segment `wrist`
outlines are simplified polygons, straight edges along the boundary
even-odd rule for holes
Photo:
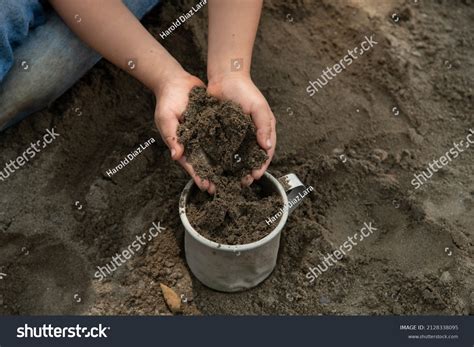
[[[217,63],[209,59],[208,66],[208,71],[207,71],[209,83],[218,83],[225,80],[240,79],[251,79],[250,74],[250,64],[244,59],[219,59]]]
[[[152,76],[152,81],[149,87],[153,91],[155,95],[158,95],[161,90],[168,84],[173,80],[182,77],[186,76],[188,74],[177,61],[173,61],[168,64],[160,66],[162,67]]]
[[[234,72],[222,73],[210,75],[208,75],[208,84],[209,86],[214,85],[214,86],[221,85],[224,83],[228,83],[234,81],[247,81],[251,82],[252,81],[250,73],[241,71],[243,72],[238,71],[240,72]]]

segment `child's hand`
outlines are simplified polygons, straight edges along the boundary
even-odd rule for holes
[[[178,161],[194,180],[201,190],[206,190],[213,194],[215,187],[207,180],[203,180],[198,177],[191,166],[183,155],[184,151],[183,145],[178,142],[177,135],[177,129],[183,113],[188,105],[190,90],[196,86],[205,86],[201,80],[181,69],[177,72],[170,73],[169,77],[161,79],[155,92],[157,103],[155,113],[155,122],[163,140],[167,145],[170,150],[172,159]]]
[[[251,115],[257,129],[257,140],[260,146],[265,149],[269,158],[260,169],[252,171],[252,174],[247,176],[242,182],[246,185],[250,185],[254,179],[259,179],[264,173],[268,167],[274,155],[276,144],[276,120],[265,98],[255,85],[249,76],[241,74],[234,74],[231,73],[214,80],[209,80],[208,89],[208,93],[220,99],[229,99],[235,102],[241,106],[244,112]]]

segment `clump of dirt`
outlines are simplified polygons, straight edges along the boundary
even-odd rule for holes
[[[187,214],[190,221],[197,231],[207,238],[220,243],[231,244],[243,244],[257,241],[271,232],[272,227],[265,222],[282,204],[281,198],[274,192],[266,192],[259,184],[254,184],[250,187],[242,187],[241,179],[252,172],[251,170],[260,168],[268,157],[263,149],[259,147],[256,138],[256,129],[250,116],[244,113],[240,106],[230,101],[221,101],[207,94],[205,88],[197,87],[191,91],[188,107],[184,113],[184,121],[178,128],[179,141],[184,145],[186,158],[193,166],[197,174],[203,179],[207,179],[216,184],[216,194],[212,196],[203,192],[192,191]]]
[[[230,101],[221,101],[214,97],[207,94],[205,88],[197,87],[190,92],[189,104],[183,116],[185,120],[178,128],[179,141],[184,145],[186,158],[193,166],[197,174],[203,179],[207,179],[213,182],[221,188],[227,186],[227,179],[222,177],[241,178],[250,173],[251,170],[260,168],[267,158],[265,151],[260,148],[256,140],[256,129],[250,116],[244,113],[240,106]]]

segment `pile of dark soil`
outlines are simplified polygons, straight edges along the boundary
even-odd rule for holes
[[[190,94],[190,100],[184,115],[184,121],[178,129],[179,141],[184,145],[186,158],[193,166],[197,174],[203,179],[208,179],[216,185],[216,194],[212,196],[203,192],[192,194],[187,212],[190,222],[203,236],[219,243],[232,244],[244,244],[259,240],[271,232],[272,228],[265,222],[282,204],[281,198],[274,192],[264,192],[263,188],[257,184],[247,187],[241,186],[241,179],[252,172],[251,170],[260,168],[267,158],[265,151],[258,145],[256,138],[256,129],[250,116],[244,113],[240,106],[230,101],[221,101],[207,94],[205,88],[194,88]]]

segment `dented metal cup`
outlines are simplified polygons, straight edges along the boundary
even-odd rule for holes
[[[265,173],[258,183],[265,189],[273,190],[281,196],[284,206],[277,214],[281,214],[272,222],[266,220],[267,224],[275,222],[275,228],[266,236],[258,241],[241,245],[234,245],[220,244],[204,237],[191,226],[186,214],[186,208],[189,196],[194,184],[193,179],[188,182],[181,195],[179,207],[180,218],[185,228],[185,252],[188,265],[192,272],[200,282],[213,289],[226,292],[233,292],[245,290],[256,286],[268,277],[275,268],[279,249],[281,232],[286,223],[289,214],[301,203],[302,199],[297,197],[307,190],[295,174],[289,174],[282,177],[278,180],[269,173]]]

